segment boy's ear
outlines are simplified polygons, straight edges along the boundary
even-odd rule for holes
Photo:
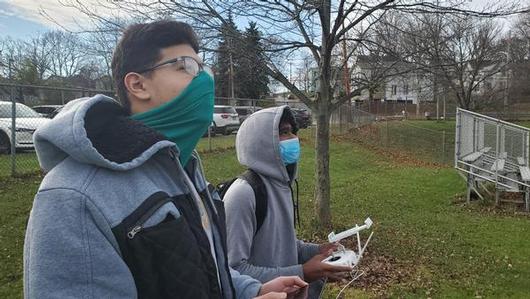
[[[147,86],[147,78],[140,74],[133,72],[129,72],[124,78],[124,84],[129,95],[131,95],[130,100],[148,101],[152,97],[148,91]]]

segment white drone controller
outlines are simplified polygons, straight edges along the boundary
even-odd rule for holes
[[[358,249],[358,253],[353,250],[346,250],[344,246],[340,245],[339,250],[335,252],[330,256],[323,260],[323,262],[333,265],[338,266],[344,266],[353,267],[357,265],[361,258],[374,232],[372,232],[363,246],[362,246],[360,238],[359,232],[372,226],[373,222],[370,218],[367,218],[364,223],[364,225],[355,225],[355,227],[337,234],[332,232],[328,235],[328,239],[330,243],[338,242],[343,239],[351,236],[355,234],[357,235]]]

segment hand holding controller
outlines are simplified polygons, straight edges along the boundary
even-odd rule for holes
[[[336,266],[355,267],[358,263],[362,256],[373,234],[373,231],[363,246],[362,247],[359,232],[372,226],[373,222],[370,218],[365,219],[365,224],[360,226],[356,225],[352,228],[343,232],[336,234],[333,232],[328,235],[329,242],[337,242],[343,239],[351,236],[355,234],[357,235],[358,247],[358,252],[351,250],[346,250],[343,245],[339,250],[335,252],[330,256],[323,260],[322,262],[332,265]]]

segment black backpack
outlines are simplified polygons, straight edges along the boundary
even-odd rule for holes
[[[250,169],[249,169],[244,172],[232,180],[223,182],[217,185],[216,189],[222,200],[224,200],[224,197],[229,188],[236,179],[241,179],[246,181],[252,188],[254,192],[256,203],[255,215],[256,219],[256,229],[255,236],[263,224],[265,217],[266,217],[268,204],[267,193],[265,186],[262,180],[256,172]]]

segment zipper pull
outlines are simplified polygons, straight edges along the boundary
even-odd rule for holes
[[[136,234],[142,230],[142,226],[138,225],[139,226],[135,226],[132,230],[127,233],[127,237],[130,239],[133,239]]]

